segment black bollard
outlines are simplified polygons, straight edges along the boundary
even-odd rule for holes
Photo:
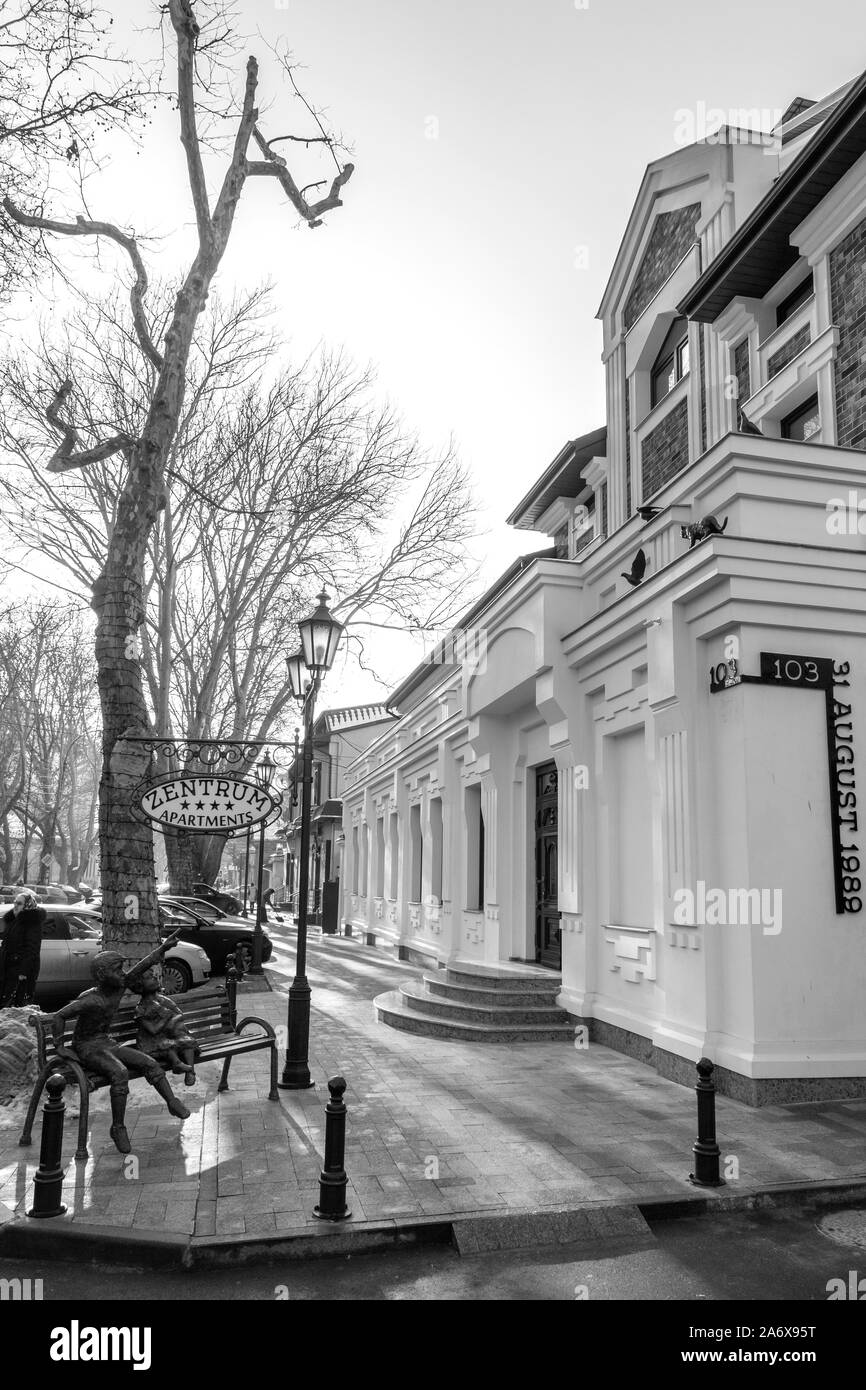
[[[233,1029],[237,1024],[237,990],[239,979],[243,977],[239,971],[237,957],[234,953],[227,955],[225,972],[226,984],[226,992],[228,999],[231,1022]]]
[[[66,1083],[61,1074],[53,1073],[47,1081],[48,1099],[43,1108],[43,1117],[39,1166],[34,1179],[34,1205],[27,1213],[27,1217],[40,1218],[54,1217],[64,1214],[68,1208],[60,1202],[64,1174],[61,1164],[64,1119],[66,1107],[62,1096]]]
[[[346,1219],[352,1215],[346,1204],[347,1175],[344,1166],[346,1122],[347,1109],[342,1099],[347,1083],[343,1077],[337,1076],[328,1081],[330,1100],[325,1109],[325,1144],[324,1165],[320,1174],[319,1204],[314,1208],[314,1215],[320,1218],[335,1221]]]
[[[720,1150],[716,1140],[715,1113],[715,1088],[712,1078],[714,1065],[708,1058],[703,1058],[695,1065],[699,1076],[696,1086],[698,1113],[698,1135],[692,1149],[695,1159],[695,1172],[689,1175],[689,1181],[695,1185],[706,1186],[716,1186],[725,1185],[725,1180],[721,1178],[719,1168]]]

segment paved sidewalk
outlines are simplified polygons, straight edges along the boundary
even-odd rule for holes
[[[340,1228],[545,1210],[612,1208],[662,1197],[687,1198],[696,1119],[695,1093],[600,1045],[582,1051],[563,1043],[499,1045],[444,1041],[398,1032],[375,1021],[372,997],[421,971],[341,936],[311,942],[309,976],[313,992],[311,1068],[317,1087],[307,1092],[281,1092],[278,1105],[267,1100],[267,1057],[260,1053],[233,1061],[230,1092],[218,1097],[219,1064],[201,1066],[196,1089],[176,1088],[194,1113],[182,1124],[169,1116],[144,1083],[132,1086],[128,1117],[135,1164],[119,1155],[108,1139],[108,1093],[93,1096],[90,1160],[73,1162],[76,1124],[67,1116],[64,1148],[66,1224],[144,1235],[272,1237],[281,1233],[321,1234],[326,1226],[313,1218],[321,1163],[326,1079],[340,1072],[348,1079],[347,1167],[352,1221]],[[754,1109],[719,1096],[717,1126],[722,1155],[735,1158],[740,1175],[721,1192],[740,1196],[775,1184],[866,1179],[866,1104],[864,1100]],[[42,1123],[37,1122],[32,1149],[17,1148],[18,1126],[0,1128],[0,1202],[20,1215],[30,1204]],[[283,1025],[294,954],[292,939],[274,928],[275,953],[268,970],[274,992],[241,996],[241,1010]]]

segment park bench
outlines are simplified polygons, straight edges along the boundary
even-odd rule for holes
[[[236,1055],[266,1049],[270,1050],[270,1101],[277,1101],[277,1040],[273,1027],[260,1017],[248,1016],[237,1022],[237,974],[233,967],[228,970],[226,987],[218,987],[173,997],[183,1014],[185,1024],[199,1047],[195,1067],[210,1061],[224,1060],[218,1092],[227,1091],[230,1065]],[[67,1051],[73,1037],[74,1021],[70,1022],[64,1034],[60,1052],[54,1042],[48,1015],[33,1014],[28,1021],[36,1028],[38,1073],[18,1144],[29,1145],[40,1096],[50,1075],[59,1073],[79,1087],[80,1109],[76,1160],[88,1158],[89,1093],[109,1084],[107,1078],[89,1071]],[[135,1045],[136,1029],[133,1004],[119,1007],[110,1028],[110,1036],[120,1042]],[[243,1029],[255,1023],[261,1031],[243,1036]],[[130,1069],[130,1082],[140,1079],[142,1074]]]

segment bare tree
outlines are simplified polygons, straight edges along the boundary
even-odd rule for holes
[[[118,52],[111,43],[111,17],[84,0],[0,0],[0,188],[18,204],[42,206],[59,181],[67,185],[81,184],[88,170],[98,165],[100,140],[106,131],[136,123],[156,95],[145,72]],[[50,250],[41,235],[27,243],[9,214],[0,213],[0,297],[5,298],[14,290],[32,283],[50,262]]]
[[[336,611],[359,641],[370,623],[424,630],[445,625],[467,603],[466,542],[474,519],[466,479],[452,452],[430,458],[391,410],[376,403],[372,376],[327,353],[292,368],[275,368],[270,386],[261,385],[258,324],[265,305],[258,294],[242,304],[213,305],[201,322],[186,410],[167,465],[167,505],[151,535],[145,565],[146,620],[141,629],[143,669],[156,731],[163,737],[264,739],[279,731],[290,693],[283,656],[297,645],[296,624],[324,580],[337,598]],[[117,508],[117,491],[109,465],[53,477],[38,466],[46,424],[40,413],[45,365],[52,362],[52,345],[45,341],[33,364],[8,363],[2,376],[3,435],[9,457],[18,461],[0,477],[12,514],[41,553],[62,565],[75,585],[91,583]],[[75,408],[96,424],[136,429],[135,358],[109,304],[107,314],[81,322],[82,341],[91,344],[87,376],[79,379]],[[224,841],[218,837],[170,837],[167,842],[172,887],[189,893],[195,877],[214,878]],[[267,353],[278,362],[278,343],[268,340]]]
[[[227,247],[241,194],[249,176],[274,177],[301,218],[311,227],[320,226],[325,214],[341,205],[341,192],[354,167],[348,163],[338,168],[326,196],[311,204],[295,182],[285,160],[273,151],[257,123],[258,62],[250,55],[230,154],[215,199],[209,189],[198,125],[196,59],[201,37],[193,0],[168,0],[167,9],[177,53],[176,98],[190,194],[197,226],[197,250],[174,302],[163,345],[157,346],[147,308],[148,277],[136,238],[111,222],[80,216],[73,223],[26,210],[7,195],[2,206],[16,224],[39,235],[110,240],[124,253],[132,273],[131,314],[143,365],[151,383],[147,414],[139,433],[120,432],[101,438],[85,437],[69,412],[72,376],[59,384],[45,412],[61,439],[46,465],[50,472],[63,473],[117,459],[123,478],[104,562],[93,586],[92,605],[97,615],[96,654],[103,727],[103,756],[99,813],[105,937],[135,959],[159,940],[152,834],[133,814],[132,795],[149,762],[137,740],[151,731],[140,658],[140,629],[146,615],[142,573],[152,532],[166,501],[166,464],[183,412],[188,367],[196,326]],[[261,159],[249,159],[251,145],[257,146]],[[126,922],[131,906],[138,918]]]
[[[0,717],[5,737],[0,763],[0,814],[3,824],[4,872],[7,878],[27,873],[30,845],[38,837],[38,882],[48,882],[52,860],[58,860],[63,878],[93,852],[95,799],[98,785],[98,704],[95,696],[91,633],[82,620],[82,609],[42,600],[10,607],[0,621]],[[15,865],[12,827],[20,831],[20,856]]]

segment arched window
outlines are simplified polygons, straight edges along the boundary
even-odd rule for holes
[[[672,324],[652,369],[651,388],[651,405],[656,406],[689,371],[688,324],[686,318],[677,318]]]

